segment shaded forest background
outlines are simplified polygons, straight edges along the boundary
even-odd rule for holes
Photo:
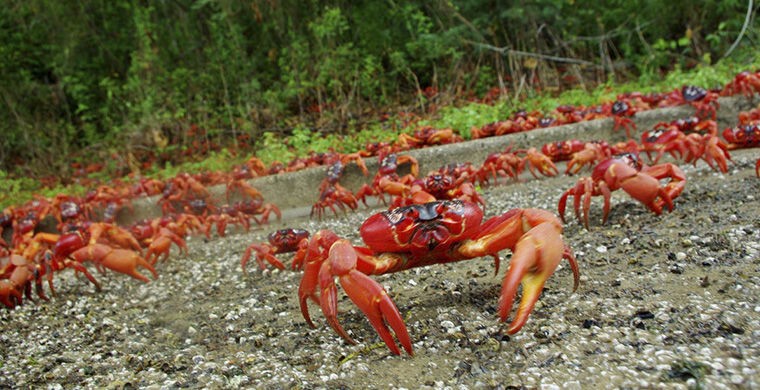
[[[489,0],[445,1],[296,1],[168,0],[162,1],[82,0],[67,2],[44,0],[10,0],[0,10],[0,170],[22,175],[41,169],[65,172],[75,159],[106,158],[115,148],[133,154],[158,148],[185,148],[199,135],[223,145],[245,142],[255,148],[265,131],[286,134],[297,124],[316,131],[339,133],[362,127],[365,118],[401,108],[425,112],[435,105],[496,91],[512,98],[537,91],[545,93],[644,75],[655,77],[670,69],[712,64],[732,51],[737,38],[756,44],[758,37],[755,17],[758,6],[749,1],[723,0],[692,2],[610,0],[601,2],[554,0],[500,2]]]

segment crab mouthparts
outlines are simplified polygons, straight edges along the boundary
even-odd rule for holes
[[[422,224],[416,228],[411,240],[412,243],[418,243],[419,247],[425,246],[428,251],[432,251],[444,240],[447,232],[446,228],[437,223],[430,223]]]

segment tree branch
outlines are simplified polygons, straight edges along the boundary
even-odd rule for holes
[[[472,45],[493,51],[498,52],[503,55],[512,55],[537,58],[550,61],[586,65],[596,67],[601,67],[593,62],[583,60],[542,54],[540,53],[536,53],[514,50],[507,47],[500,48],[489,44],[470,41],[465,39],[464,42]]]
[[[723,56],[722,58],[728,57],[732,51],[736,48],[743,37],[749,24],[751,17],[753,5],[753,0],[748,0],[748,6],[744,24],[737,38],[731,46]]]

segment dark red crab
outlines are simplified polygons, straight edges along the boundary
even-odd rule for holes
[[[403,320],[396,306],[382,286],[369,277],[433,264],[454,262],[487,256],[495,257],[498,271],[499,252],[507,248],[513,252],[509,269],[503,280],[499,303],[499,314],[502,321],[506,320],[511,310],[518,286],[522,285],[522,297],[516,315],[507,332],[511,334],[518,332],[525,324],[546,282],[563,258],[568,259],[574,274],[574,290],[579,282],[579,271],[571,249],[563,242],[561,222],[555,215],[545,210],[533,209],[515,209],[483,221],[483,211],[476,204],[458,200],[451,200],[402,207],[376,214],[368,218],[359,229],[367,248],[355,246],[328,230],[319,231],[309,241],[304,275],[299,287],[299,297],[302,315],[313,328],[306,301],[310,299],[319,304],[330,326],[348,342],[355,343],[337,320],[337,279],[348,296],[365,314],[376,331],[395,355],[401,352],[391,333],[390,328],[408,354],[413,354],[411,340]]]

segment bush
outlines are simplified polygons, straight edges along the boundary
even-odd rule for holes
[[[324,0],[257,2],[190,0],[147,2],[82,0],[74,4],[46,0],[12,1],[0,10],[0,84],[3,108],[0,112],[0,167],[8,172],[51,170],[65,175],[68,167],[65,157],[78,150],[85,157],[110,148],[145,149],[157,148],[155,140],[165,139],[181,148],[191,144],[184,131],[193,123],[205,129],[216,144],[233,145],[242,133],[251,137],[256,148],[271,147],[275,139],[307,130],[346,135],[355,123],[361,128],[365,116],[391,105],[412,105],[421,111],[435,108],[445,96],[484,92],[494,85],[504,86],[510,99],[532,97],[532,90],[558,92],[570,85],[586,86],[632,76],[648,75],[654,80],[662,77],[663,70],[692,68],[721,59],[745,26],[746,2],[731,0],[675,3],[659,0],[586,3],[581,7],[573,0],[543,0],[503,5],[494,13],[491,0],[389,2]],[[747,28],[741,36],[744,47],[758,40],[757,28]],[[454,116],[452,125],[466,132],[470,122],[465,115]],[[441,94],[430,100],[417,93],[429,87]],[[319,144],[323,137],[304,138]],[[756,52],[753,47],[731,53]]]

